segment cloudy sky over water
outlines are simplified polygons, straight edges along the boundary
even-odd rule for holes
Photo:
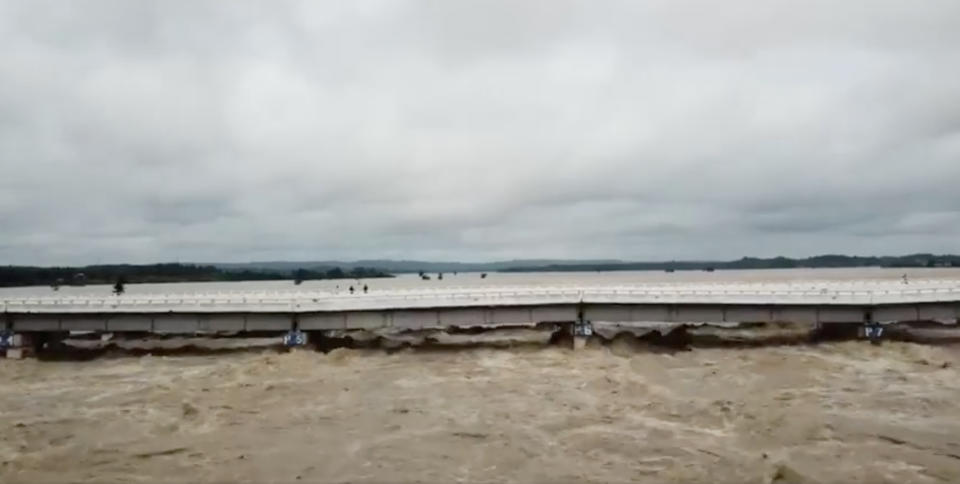
[[[511,258],[617,258],[645,260],[843,253],[960,252],[960,1],[921,1],[513,1],[83,1],[0,0],[0,264],[385,258],[484,260]]]

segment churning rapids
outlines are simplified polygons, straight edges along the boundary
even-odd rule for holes
[[[877,347],[861,341],[741,348],[698,348],[686,351],[641,347],[637,341],[617,340],[605,346],[593,345],[576,352],[559,347],[435,349],[337,349],[327,353],[304,350],[281,353],[265,348],[230,353],[165,356],[108,355],[88,361],[0,361],[0,482],[559,482],[960,482],[960,346],[889,342]]]

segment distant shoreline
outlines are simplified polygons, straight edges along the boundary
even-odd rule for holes
[[[782,257],[766,258],[745,257],[735,261],[683,261],[606,263],[592,264],[553,264],[538,266],[508,267],[497,272],[601,272],[624,271],[691,271],[782,269],[852,268],[874,267],[883,268],[941,268],[960,267],[960,255],[915,254],[903,256],[869,257],[834,255],[827,255],[798,259]]]
[[[480,263],[373,260],[349,262],[334,261],[312,262],[263,262],[212,264],[169,263],[138,265],[127,264],[68,267],[0,266],[0,287],[51,286],[75,286],[123,283],[225,282],[291,280],[296,282],[314,280],[389,278],[397,274],[427,274],[469,272],[533,273],[542,272],[701,271],[779,269],[856,268],[874,267],[883,268],[960,268],[960,255],[913,254],[901,256],[869,256],[823,255],[806,258],[790,258],[784,257],[762,258],[747,257],[730,261],[681,261],[635,262],[612,260],[520,260]]]
[[[150,283],[225,282],[291,280],[297,283],[310,280],[367,279],[374,278],[392,278],[392,274],[378,269],[361,267],[345,270],[338,267],[327,268],[323,267],[301,268],[290,271],[264,270],[231,270],[205,265],[181,264],[153,264],[149,265],[115,265],[68,267],[0,266],[0,287],[50,286],[55,288],[122,283],[127,284]]]

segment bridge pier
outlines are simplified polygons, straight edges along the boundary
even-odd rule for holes
[[[282,343],[285,347],[290,348],[301,346],[307,346],[309,338],[309,333],[301,330],[300,325],[300,320],[299,315],[293,314],[291,317],[290,329],[282,338]]]
[[[35,356],[36,352],[36,346],[35,335],[31,333],[15,333],[5,330],[0,336],[0,350],[7,359],[22,359],[28,357]]]
[[[868,339],[872,345],[880,345],[882,342],[882,337],[884,330],[883,326],[874,319],[871,311],[866,311],[864,318],[864,322],[862,330],[862,335]]]
[[[583,349],[585,347],[588,340],[594,333],[591,323],[587,321],[579,321],[571,325],[570,328],[572,339],[572,349],[577,350]]]
[[[69,334],[62,332],[16,332],[10,329],[4,329],[0,331],[0,357],[5,357],[11,359],[19,359],[36,356],[40,353],[44,351],[54,350],[61,347],[64,341]]]
[[[572,338],[572,349],[576,351],[585,348],[587,342],[590,337],[593,336],[594,332],[591,322],[585,319],[584,304],[581,302],[577,307],[576,321],[570,326],[570,330]]]

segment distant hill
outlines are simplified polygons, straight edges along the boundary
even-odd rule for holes
[[[828,254],[805,258],[790,258],[784,257],[762,258],[746,257],[731,261],[671,261],[633,262],[614,259],[574,260],[539,259],[523,259],[488,262],[448,262],[376,259],[352,261],[272,261],[241,263],[204,263],[226,271],[269,271],[289,273],[298,269],[318,271],[328,271],[337,268],[347,271],[362,268],[373,268],[390,273],[445,272],[532,272],[555,271],[679,270],[807,268],[880,267],[960,267],[960,256],[921,253],[901,256],[852,256]]]
[[[938,255],[922,253],[902,256],[889,256],[871,257],[836,255],[824,255],[797,259],[784,257],[764,258],[745,257],[735,261],[679,261],[645,262],[593,263],[551,264],[540,266],[517,266],[501,269],[502,272],[584,271],[660,270],[698,270],[818,268],[883,267],[960,267],[960,255]]]

